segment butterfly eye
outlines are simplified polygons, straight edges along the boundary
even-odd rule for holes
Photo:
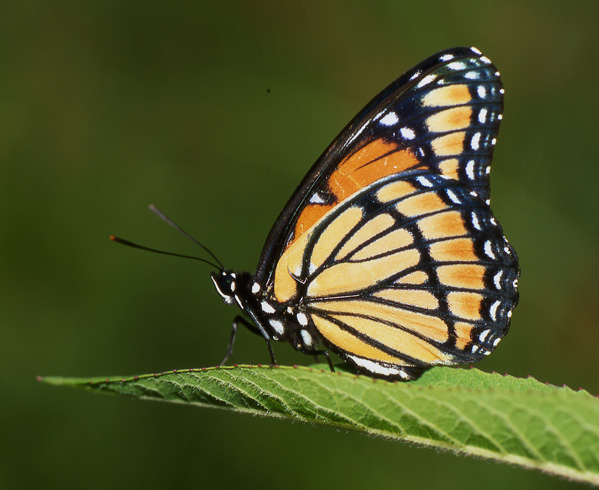
[[[211,273],[211,278],[214,284],[217,291],[221,296],[226,304],[231,304],[234,302],[234,298],[236,287],[236,277],[235,273],[231,273],[226,271],[219,273]]]

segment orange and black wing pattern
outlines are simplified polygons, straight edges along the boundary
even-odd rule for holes
[[[315,339],[366,374],[397,379],[412,380],[430,366],[473,362],[490,353],[508,330],[513,308],[517,302],[518,260],[490,209],[489,169],[503,108],[503,90],[496,67],[475,48],[455,48],[434,55],[395,81],[360,112],[310,170],[278,218],[266,242],[255,278],[265,288],[272,304],[297,310],[304,338]]]
[[[313,166],[294,193],[276,221],[266,241],[255,276],[260,283],[271,282],[278,257],[296,240],[306,232],[326,213],[354,193],[384,177],[419,168],[463,182],[485,201],[489,199],[489,174],[492,155],[502,115],[503,105],[503,90],[497,69],[475,48],[453,48],[439,53],[427,59],[399,78],[372,100],[343,130]]]

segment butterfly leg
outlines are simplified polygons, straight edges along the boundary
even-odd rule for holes
[[[225,356],[223,358],[219,364],[219,367],[225,364],[233,353],[234,344],[239,324],[241,324],[254,333],[262,337],[266,340],[272,364],[276,364],[276,362],[270,339],[266,333],[261,329],[257,327],[240,315],[239,315],[234,318],[229,342]]]
[[[331,372],[335,372],[335,370],[331,360],[329,352],[326,350],[318,350],[320,351],[315,351],[309,352],[309,353],[314,355],[315,361],[316,362],[318,362],[318,356],[320,355],[324,355],[330,368]]]
[[[234,344],[239,324],[243,325],[251,331],[257,334],[261,335],[258,329],[244,318],[239,315],[234,318],[232,325],[232,328],[229,342],[225,356],[223,358],[219,364],[219,367],[223,366],[229,359],[233,352]]]

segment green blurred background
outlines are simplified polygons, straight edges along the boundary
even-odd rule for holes
[[[480,368],[599,392],[597,298],[598,240],[597,169],[599,2],[559,2],[286,2],[242,0],[226,2],[4,2],[0,8],[0,313],[2,416],[0,455],[0,488],[16,488],[374,488],[563,488],[571,485],[536,473],[333,430],[202,409],[102,396],[35,383],[35,375],[97,376],[135,374],[216,364],[225,351],[235,310],[221,303],[202,264],[138,252],[108,242],[112,233],[168,250],[196,254],[201,252],[147,211],[152,202],[212,248],[230,268],[253,271],[270,225],[303,175],[334,136],[367,101],[401,73],[438,50],[459,45],[476,45],[501,69],[506,91],[506,110],[492,174],[493,208],[522,261],[521,299],[509,335]],[[269,357],[262,341],[245,330],[239,334],[233,363],[266,363]],[[276,345],[280,363],[311,363],[286,345]]]

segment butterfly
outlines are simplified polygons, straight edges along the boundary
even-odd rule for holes
[[[384,89],[347,125],[306,174],[276,220],[267,238],[255,274],[228,270],[208,251],[218,263],[210,278],[226,304],[237,305],[243,313],[235,318],[224,364],[232,352],[239,324],[265,339],[272,363],[276,363],[271,341],[286,341],[301,353],[325,356],[332,371],[331,352],[345,360],[356,372],[385,379],[414,380],[432,366],[472,363],[491,353],[508,330],[513,310],[518,301],[517,283],[520,274],[517,256],[491,211],[489,176],[491,160],[502,116],[504,92],[497,69],[477,48],[451,48],[427,58]]]

